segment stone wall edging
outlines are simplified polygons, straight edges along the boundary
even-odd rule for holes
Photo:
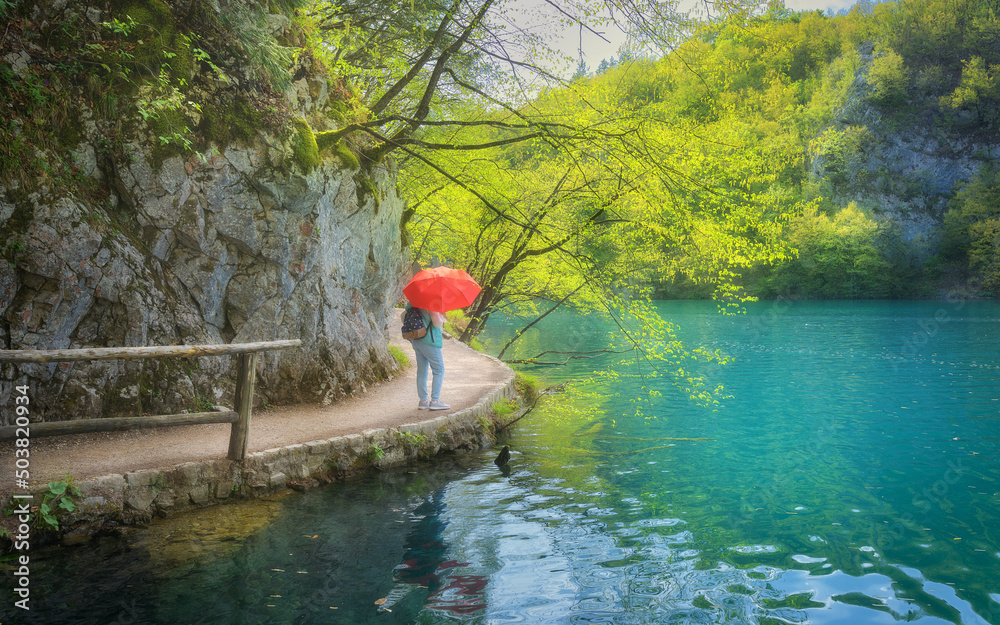
[[[493,443],[492,407],[499,400],[517,398],[514,372],[493,357],[485,356],[502,365],[509,373],[505,381],[483,396],[472,406],[456,412],[392,428],[371,429],[358,433],[317,440],[251,453],[243,463],[222,459],[187,462],[176,466],[114,474],[81,480],[76,484],[82,494],[76,510],[61,517],[62,527],[69,528],[63,535],[63,543],[83,542],[104,527],[146,522],[154,516],[164,516],[237,498],[258,498],[290,488],[300,489],[346,477],[372,468],[385,469],[432,457],[443,452],[478,449]]]

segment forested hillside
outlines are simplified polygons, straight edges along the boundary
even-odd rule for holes
[[[406,164],[409,194],[418,199],[412,231],[418,258],[452,261],[487,279],[498,276],[503,305],[536,298],[559,301],[589,280],[618,289],[650,286],[659,297],[754,297],[845,298],[938,297],[958,286],[992,297],[1000,286],[1000,208],[995,167],[1000,79],[1000,3],[968,0],[905,0],[874,5],[865,2],[838,16],[792,11],[774,2],[764,15],[735,15],[723,21],[693,25],[682,43],[660,54],[640,46],[602,63],[594,74],[583,67],[569,85],[547,89],[527,103],[505,109],[487,101],[465,103],[463,120],[478,125],[432,133],[434,141],[476,143],[484,148]]]

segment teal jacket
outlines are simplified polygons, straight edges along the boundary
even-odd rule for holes
[[[441,328],[438,328],[433,325],[429,312],[423,309],[420,309],[421,315],[425,326],[428,330],[427,334],[423,337],[415,340],[423,341],[434,347],[441,348],[443,347],[443,337]],[[407,310],[413,307],[408,304],[406,308]]]

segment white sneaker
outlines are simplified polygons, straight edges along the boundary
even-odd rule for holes
[[[428,400],[421,400],[418,404],[418,410],[424,410],[428,409],[430,405],[430,401]]]
[[[451,408],[450,405],[448,405],[436,400],[429,403],[429,410],[447,410]]]

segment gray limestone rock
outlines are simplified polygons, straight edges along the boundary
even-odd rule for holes
[[[15,256],[0,259],[0,348],[13,350],[247,342],[297,338],[303,341],[301,349],[264,354],[259,360],[255,402],[330,402],[395,369],[385,334],[407,265],[399,231],[403,207],[391,165],[376,167],[369,174],[347,169],[331,155],[307,175],[290,163],[290,137],[266,137],[254,145],[210,149],[204,159],[171,157],[155,168],[150,147],[137,140],[131,144],[132,164],[118,168],[120,202],[116,210],[98,206],[53,185],[28,194],[0,188],[0,227],[18,231]],[[0,365],[0,403],[8,403],[15,385],[29,385],[34,420],[57,420],[194,411],[206,402],[232,404],[235,369],[233,357],[189,359],[87,362],[44,365]],[[374,182],[378,200],[365,190],[361,175]]]
[[[844,206],[853,201],[873,214],[887,219],[898,226],[900,235],[917,261],[928,259],[936,250],[941,238],[943,216],[956,189],[975,174],[983,163],[998,157],[998,148],[946,130],[926,119],[916,119],[906,125],[889,123],[879,108],[871,102],[868,73],[874,54],[871,44],[859,46],[859,63],[847,100],[830,127],[824,130],[814,143],[810,155],[810,175],[814,183],[826,178],[835,182],[819,191],[835,204]],[[914,103],[919,109],[930,111],[937,107],[932,103]]]

